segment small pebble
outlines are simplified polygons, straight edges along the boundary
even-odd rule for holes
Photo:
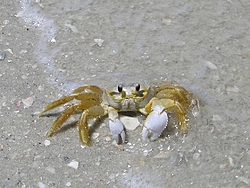
[[[65,162],[69,162],[70,160],[70,158],[66,156],[65,155],[64,160]]]
[[[52,38],[50,42],[52,43],[56,43],[56,39],[54,38]]]
[[[78,161],[73,161],[75,160],[72,161],[68,164],[66,165],[68,166],[75,169],[78,169],[79,163]]]
[[[45,146],[49,146],[50,145],[50,141],[49,140],[45,140],[44,143]]]
[[[149,150],[144,150],[143,153],[144,156],[148,156],[149,152]]]
[[[193,159],[196,160],[198,160],[199,156],[200,158],[200,153],[194,153],[193,155]]]
[[[19,11],[15,16],[15,17],[19,18],[23,16],[24,12],[23,11]]]
[[[14,102],[15,107],[19,108],[21,104],[21,100],[18,100]]]
[[[99,137],[99,133],[94,132],[92,135],[92,137],[93,139],[97,139]]]
[[[234,167],[235,166],[233,160],[233,158],[232,157],[228,157],[229,162],[230,166]]]
[[[72,32],[73,31],[75,33],[79,33],[79,31],[74,25],[68,24],[66,22],[65,26],[70,28]]]
[[[241,90],[236,86],[232,86],[234,87],[229,87],[226,89],[228,92],[232,92],[237,93]]]
[[[212,70],[216,70],[217,68],[217,66],[213,63],[209,61],[205,61],[205,63],[206,67]]]
[[[87,146],[84,145],[79,146],[83,149]]]
[[[71,185],[71,182],[67,182],[66,185],[68,187],[72,186]]]
[[[107,142],[111,141],[111,137],[110,136],[106,136],[105,139]]]
[[[105,40],[99,39],[94,39],[94,41],[97,45],[101,47],[104,41]]]
[[[43,182],[38,182],[38,187],[41,188],[46,188],[45,184],[41,183]]]
[[[162,20],[163,23],[167,25],[170,25],[172,21],[170,18],[166,18]]]
[[[33,97],[29,97],[25,99],[22,99],[22,103],[27,107],[30,107],[33,103],[34,99],[33,101]]]
[[[8,52],[12,54],[13,54],[13,50],[9,48],[10,49],[7,49]]]
[[[3,22],[6,26],[9,22],[9,20],[4,20]]]
[[[26,50],[22,50],[18,53],[21,54],[25,54],[29,51]]]
[[[47,167],[46,170],[51,173],[54,174],[55,174],[55,168],[51,167]]]
[[[21,77],[24,81],[25,80],[28,78],[26,75],[22,75]]]
[[[115,182],[116,174],[112,173],[109,175],[110,180],[113,182]]]
[[[6,55],[6,53],[2,51],[1,53],[0,51],[0,61],[3,61],[5,59]]]

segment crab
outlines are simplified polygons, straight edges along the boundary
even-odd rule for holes
[[[191,109],[199,108],[199,103],[197,98],[183,87],[167,83],[165,84],[155,85],[143,88],[141,88],[140,84],[136,83],[137,84],[124,85],[120,84],[117,88],[113,90],[101,89],[100,87],[93,85],[87,85],[79,87],[73,91],[70,95],[61,98],[49,104],[45,108],[39,115],[39,117],[43,115],[46,112],[73,100],[79,101],[77,103],[73,103],[63,111],[59,117],[55,121],[51,128],[47,133],[46,137],[50,137],[61,128],[64,122],[76,111],[82,111],[78,122],[79,136],[83,144],[90,146],[89,128],[88,121],[90,119],[105,116],[107,115],[109,119],[109,125],[110,131],[114,139],[118,143],[125,143],[126,139],[125,130],[124,126],[119,118],[119,112],[124,112],[128,111],[139,112],[147,117],[142,127],[142,139],[145,140],[149,139],[153,141],[160,137],[163,131],[168,126],[168,112],[173,111],[176,115],[178,121],[177,126],[181,132],[186,132],[188,128],[188,110]]]

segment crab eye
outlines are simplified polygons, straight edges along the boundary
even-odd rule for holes
[[[137,92],[140,91],[140,84],[136,84],[135,87],[135,88]]]
[[[120,92],[121,93],[123,89],[122,85],[118,85],[118,92]]]

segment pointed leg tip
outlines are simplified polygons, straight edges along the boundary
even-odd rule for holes
[[[84,144],[82,145],[85,145],[89,147],[92,145],[90,141],[80,141]]]
[[[118,145],[119,142],[119,136],[117,135],[113,135],[113,138]]]
[[[89,147],[90,145],[91,147],[91,142],[89,138],[90,137],[84,137],[83,135],[83,138],[80,134],[80,139],[83,144]]]
[[[86,146],[91,147],[92,143],[91,145],[91,142],[87,142],[89,143],[85,143]]]
[[[143,127],[142,134],[142,140],[145,141],[148,139],[149,133],[148,129],[145,127]]]
[[[126,141],[126,135],[124,131],[125,130],[123,130],[120,135],[121,137],[122,144],[124,144]]]
[[[46,111],[47,110],[44,110],[38,114],[38,116],[39,118],[43,116]]]
[[[154,141],[158,139],[159,138],[161,134],[156,133],[154,134],[150,137],[150,141]]]
[[[46,138],[47,138],[51,137],[53,134],[53,133],[49,131],[48,133],[47,131]]]
[[[181,123],[179,128],[182,133],[187,133],[188,129],[188,127],[186,123],[182,123],[182,125]]]

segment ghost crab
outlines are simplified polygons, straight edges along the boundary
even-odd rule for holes
[[[64,110],[61,115],[57,118],[46,136],[49,137],[59,130],[65,121],[77,110],[82,111],[78,123],[79,131],[79,135],[83,144],[90,145],[88,121],[89,119],[108,115],[111,134],[117,143],[124,143],[126,138],[123,124],[119,119],[118,112],[131,111],[141,112],[143,115],[147,116],[142,131],[142,139],[145,140],[149,138],[152,141],[156,140],[167,126],[168,122],[168,111],[172,110],[176,113],[179,131],[187,131],[187,111],[196,107],[199,108],[198,100],[190,93],[182,87],[171,84],[163,84],[154,86],[150,86],[145,88],[141,88],[140,84],[133,84],[126,86],[122,85],[118,85],[117,89],[111,90],[102,89],[94,85],[87,85],[79,87],[73,91],[71,95],[62,97],[62,98],[51,103],[41,112],[39,116],[46,112],[70,101],[77,100],[80,102],[73,104]]]

